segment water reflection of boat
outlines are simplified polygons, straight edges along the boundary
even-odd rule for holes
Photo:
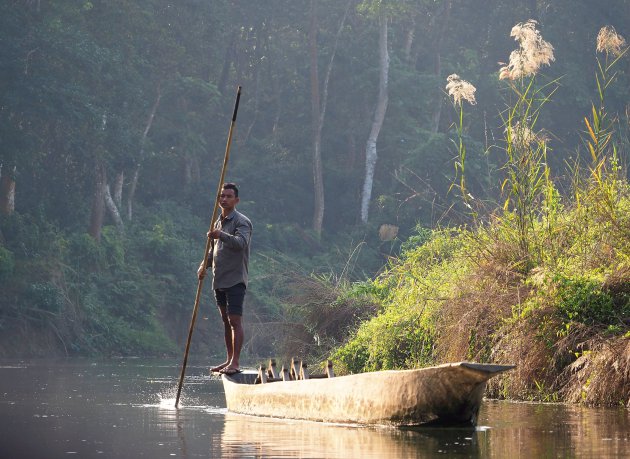
[[[434,428],[415,431],[374,427],[359,428],[345,425],[335,425],[306,421],[284,420],[236,415],[228,413],[225,417],[225,421],[220,441],[222,458],[259,457],[344,458],[431,458],[446,453],[468,457],[479,457],[481,449],[478,439],[478,432],[471,429],[438,429]]]
[[[222,376],[228,411],[252,415],[339,423],[405,426],[418,426],[427,424],[450,425],[475,425],[486,383],[492,377],[514,367],[510,365],[497,365],[460,362],[419,369],[395,371],[391,370],[319,379],[308,379],[257,384],[258,373],[254,371]]]

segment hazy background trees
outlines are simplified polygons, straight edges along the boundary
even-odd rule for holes
[[[0,86],[0,328],[7,337],[2,348],[9,353],[21,339],[43,334],[51,345],[72,352],[154,352],[173,349],[185,330],[195,281],[194,268],[200,258],[237,84],[244,86],[228,179],[242,185],[242,209],[255,224],[251,321],[263,328],[286,320],[279,305],[286,286],[270,273],[342,271],[357,280],[375,274],[417,228],[467,221],[454,192],[448,193],[453,177],[452,113],[443,92],[447,75],[457,73],[477,87],[477,102],[464,129],[468,146],[467,183],[471,194],[490,203],[499,202],[500,150],[490,148],[502,134],[500,114],[508,96],[499,90],[498,69],[514,45],[508,34],[515,23],[534,18],[556,50],[556,62],[547,77],[560,79],[560,87],[542,117],[552,139],[549,160],[558,170],[585,152],[577,131],[594,95],[595,38],[601,26],[608,24],[630,37],[630,4],[627,0],[593,1],[399,1],[393,2],[312,0],[255,2],[235,0],[49,1],[5,1],[0,7]],[[609,108],[621,127],[620,145],[628,145],[628,64],[609,94]],[[383,223],[399,227],[397,240],[379,240],[378,229]],[[366,171],[366,155],[379,152],[372,172]],[[198,339],[211,340],[210,331]]]

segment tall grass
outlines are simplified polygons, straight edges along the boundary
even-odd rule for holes
[[[472,105],[476,104],[475,95],[476,89],[473,85],[466,81],[461,79],[457,74],[453,74],[447,77],[446,91],[452,99],[453,106],[458,113],[458,120],[454,125],[457,135],[456,147],[458,156],[454,164],[456,177],[449,190],[458,182],[458,186],[461,198],[466,206],[473,212],[473,216],[476,216],[470,203],[472,197],[467,189],[466,180],[466,145],[464,141],[464,107],[463,102],[466,101]]]
[[[581,204],[588,200],[596,202],[598,211],[604,213],[604,217],[616,225],[617,219],[616,209],[619,197],[619,188],[622,182],[622,172],[617,143],[615,139],[615,118],[608,113],[606,107],[606,94],[609,87],[616,79],[618,74],[616,67],[628,51],[625,40],[615,32],[614,28],[608,26],[601,29],[597,38],[597,49],[599,53],[596,58],[597,64],[596,78],[597,90],[597,102],[592,104],[590,116],[584,117],[585,131],[585,137],[584,142],[590,155],[589,174],[589,180],[574,187],[576,194],[575,198],[577,203]],[[579,177],[581,174],[573,174]]]
[[[543,107],[547,104],[558,87],[558,79],[539,87],[537,77],[539,69],[544,65],[548,65],[554,60],[553,47],[544,40],[536,28],[535,20],[515,25],[511,34],[519,43],[519,48],[511,53],[509,63],[499,71],[499,78],[508,82],[510,93],[507,103],[507,107],[501,115],[505,134],[504,148],[506,160],[503,169],[505,176],[500,188],[506,195],[502,210],[513,213],[515,226],[515,236],[519,249],[521,262],[519,268],[524,274],[541,261],[542,253],[540,243],[533,238],[533,227],[546,210],[551,211],[555,209],[555,194],[546,157],[549,151],[546,135],[536,127]]]

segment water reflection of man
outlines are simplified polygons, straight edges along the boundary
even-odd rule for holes
[[[217,304],[224,326],[224,335],[227,354],[227,360],[219,365],[212,367],[211,371],[226,374],[234,374],[240,372],[239,360],[244,337],[242,322],[243,305],[248,279],[248,266],[252,228],[252,223],[246,216],[236,210],[239,199],[238,187],[233,183],[224,183],[220,194],[219,203],[221,210],[221,214],[214,225],[214,229],[208,233],[208,237],[213,239],[212,248],[208,256],[207,268],[212,267],[213,279],[213,287]],[[197,273],[200,280],[205,276],[202,262]]]

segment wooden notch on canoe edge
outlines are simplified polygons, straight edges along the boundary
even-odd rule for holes
[[[326,372],[323,374],[310,374],[308,370],[308,364],[304,361],[300,361],[295,357],[291,359],[291,365],[288,369],[283,365],[279,373],[276,372],[276,363],[274,359],[270,359],[268,369],[263,363],[259,366],[255,384],[261,384],[279,381],[302,380],[328,378],[335,377],[334,373],[332,361],[327,360],[326,367]]]
[[[268,382],[268,377],[266,369],[264,365],[260,365],[258,371],[258,375],[256,381],[256,383],[263,383],[263,384]]]
[[[334,373],[332,361],[328,360],[327,359],[326,368],[326,372],[323,374],[312,374],[310,375],[310,379],[318,379],[331,378],[335,376]]]
[[[260,365],[258,369],[258,374],[254,383],[255,384],[263,384],[271,382],[281,381],[286,380],[282,377],[278,377],[275,372],[275,360],[272,366],[270,360],[270,367],[268,370],[264,365]],[[286,371],[283,366],[283,372]]]
[[[291,359],[290,370],[289,368],[291,379],[295,380],[299,379],[300,371],[300,367],[298,364],[298,360],[295,356]]]
[[[299,375],[301,380],[305,380],[309,379],[309,373],[308,371],[306,362],[302,361],[300,367],[300,373]]]
[[[274,379],[278,378],[278,375],[276,371],[276,362],[274,359],[270,359],[269,362],[269,366],[267,371],[268,377]]]

